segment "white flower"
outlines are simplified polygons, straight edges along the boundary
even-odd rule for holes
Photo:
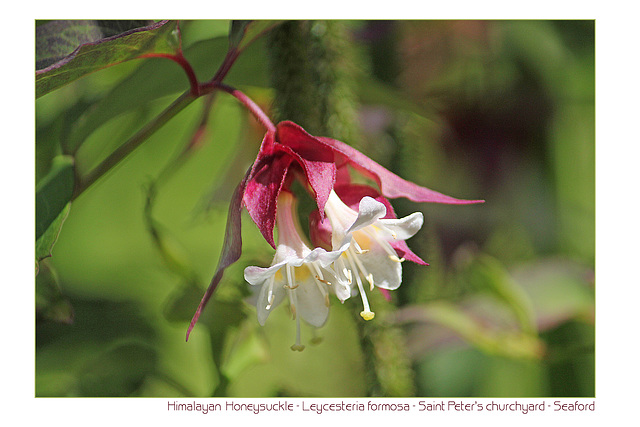
[[[342,255],[334,261],[333,268],[338,280],[336,291],[339,298],[344,302],[345,290],[341,287],[350,286],[360,294],[363,302],[364,310],[359,314],[366,320],[372,320],[375,314],[370,309],[363,283],[368,282],[370,291],[376,286],[388,290],[395,290],[401,285],[402,273],[401,260],[390,242],[409,239],[423,226],[423,215],[419,211],[401,219],[384,219],[387,212],[385,205],[368,196],[362,198],[357,212],[345,204],[333,190],[325,206],[325,213],[330,222],[332,230],[332,248]]]
[[[259,324],[264,325],[272,309],[282,302],[286,296],[289,300],[291,312],[297,326],[296,343],[292,346],[292,350],[302,351],[304,347],[300,340],[300,317],[315,327],[321,327],[326,322],[329,311],[329,289],[336,280],[335,274],[329,266],[342,254],[338,251],[328,252],[321,248],[311,250],[301,238],[296,212],[294,208],[294,196],[284,190],[279,197],[276,220],[278,231],[278,244],[274,258],[270,267],[264,268],[253,266],[247,267],[244,272],[245,280],[255,286],[261,286],[256,303]]]

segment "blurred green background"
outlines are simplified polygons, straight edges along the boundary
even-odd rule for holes
[[[359,131],[358,149],[406,179],[455,197],[485,199],[485,204],[466,206],[416,204],[405,200],[392,201],[399,216],[419,210],[425,214],[425,227],[407,243],[431,266],[404,265],[403,285],[393,295],[394,309],[372,322],[400,329],[410,363],[414,395],[466,397],[593,396],[595,337],[595,107],[595,21],[341,21],[349,38]],[[275,310],[264,327],[259,327],[242,272],[247,265],[268,265],[274,253],[247,216],[243,217],[243,257],[230,267],[188,343],[184,341],[188,323],[217,265],[231,193],[256,155],[263,131],[234,99],[223,93],[215,96],[206,133],[197,150],[179,164],[175,157],[189,142],[201,119],[205,100],[199,98],[74,202],[50,258],[42,262],[36,280],[36,396],[367,396],[367,348],[360,345],[360,330],[352,313],[359,301],[333,302],[328,324],[316,331],[303,325],[304,353],[290,351],[296,329],[284,305]],[[36,100],[36,180],[47,174],[53,157],[67,141],[83,141],[75,156],[78,169],[85,173],[189,87],[179,66],[161,58],[130,61],[90,75]],[[184,51],[201,81],[212,77],[226,52],[229,21],[181,21]],[[267,43],[262,37],[240,56],[225,82],[238,87],[268,110],[274,98]],[[156,192],[147,206],[151,184]]]

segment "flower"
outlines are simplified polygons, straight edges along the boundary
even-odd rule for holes
[[[352,167],[361,174],[374,180],[378,185],[384,197],[392,198],[405,197],[413,201],[455,204],[466,204],[480,202],[476,200],[460,200],[434,191],[405,180],[394,174],[345,143],[329,138],[312,136],[297,124],[289,121],[279,122],[274,131],[266,132],[256,159],[249,172],[242,200],[250,215],[267,241],[275,248],[273,237],[277,199],[280,192],[288,187],[290,181],[296,175],[315,198],[320,216],[324,216],[324,206],[334,185],[350,185],[348,167]]]
[[[229,208],[223,248],[216,271],[192,319],[187,332],[187,340],[201,313],[221,280],[226,268],[240,258],[242,250],[241,233],[241,214],[244,206],[266,240],[277,251],[272,266],[265,270],[254,270],[255,276],[249,275],[252,282],[265,284],[271,276],[274,283],[284,284],[303,266],[320,266],[329,273],[337,265],[351,272],[351,282],[346,274],[339,274],[333,291],[342,302],[352,294],[354,278],[357,286],[362,278],[374,277],[374,284],[385,290],[400,286],[401,269],[394,265],[388,272],[375,265],[384,251],[388,255],[395,251],[397,260],[404,259],[425,265],[423,261],[408,248],[404,240],[410,236],[403,227],[415,226],[418,222],[417,214],[398,221],[387,198],[404,197],[416,202],[459,204],[478,203],[482,200],[464,200],[453,198],[405,180],[396,175],[347,144],[330,138],[312,136],[296,123],[285,121],[275,126],[269,124],[255,161],[235,190]],[[282,222],[287,230],[293,230],[288,219],[277,219],[277,213],[280,209],[279,203],[288,204],[287,196],[281,199],[280,194],[286,194],[294,180],[300,181],[313,197],[318,209],[313,215],[312,238],[320,247],[323,240],[327,240],[323,251],[303,249],[299,242],[288,243],[287,231],[277,249],[273,234],[276,222]],[[339,205],[333,193],[353,210],[354,200],[358,203],[367,196],[379,204],[367,199],[357,212],[354,224],[342,223],[343,218],[354,215]],[[345,234],[347,248],[334,260],[332,268],[324,261],[340,252],[339,244],[331,237],[334,232]],[[351,169],[377,183],[377,188],[352,183],[350,176]],[[312,315],[313,310],[303,309],[300,316],[317,324],[322,315]],[[364,235],[376,242],[368,256],[363,256]],[[290,300],[299,311],[302,305],[290,297],[308,301],[302,292],[289,293]],[[278,248],[283,245],[291,244],[297,250],[295,260],[288,250]],[[272,292],[273,302],[285,294],[274,286]],[[305,276],[304,283],[316,283],[312,274],[310,280]],[[365,302],[365,317],[372,317]],[[285,273],[280,281],[278,274],[283,268]],[[347,252],[358,255],[356,260],[352,255],[341,255]],[[352,256],[354,265],[346,264]],[[358,285],[358,290],[365,301],[365,296]],[[266,290],[265,298],[269,304],[269,294]],[[309,286],[300,289],[313,289]]]
[[[326,321],[329,311],[329,287],[336,282],[334,272],[328,266],[341,256],[346,248],[332,252],[328,252],[321,248],[311,250],[303,240],[297,219],[294,196],[290,192],[282,191],[278,199],[278,209],[276,221],[278,232],[278,244],[274,258],[270,267],[266,268],[251,266],[246,268],[244,272],[245,280],[255,286],[261,286],[256,303],[259,324],[264,325],[272,309],[288,297],[292,315],[297,324],[296,343],[290,348],[301,352],[304,348],[300,340],[300,317],[314,327],[321,327]]]
[[[334,263],[334,268],[340,281],[355,284],[363,302],[364,310],[359,314],[366,320],[374,319],[374,313],[370,309],[363,283],[364,279],[368,282],[370,292],[376,287],[387,290],[395,290],[400,286],[402,278],[401,264],[405,259],[399,257],[393,243],[403,242],[419,231],[423,223],[423,213],[416,212],[402,219],[386,218],[387,210],[386,205],[369,196],[364,197],[359,201],[358,212],[346,205],[333,190],[325,206],[326,215],[332,230],[332,248],[341,248],[341,256]]]

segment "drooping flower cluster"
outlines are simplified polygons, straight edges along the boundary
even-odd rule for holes
[[[267,131],[255,161],[236,190],[230,207],[224,246],[217,271],[191,322],[187,337],[222,276],[223,270],[241,256],[240,215],[244,206],[266,240],[276,250],[271,266],[264,268],[252,266],[245,269],[245,280],[259,288],[256,304],[259,323],[264,324],[271,311],[287,297],[297,325],[297,338],[292,350],[303,350],[300,339],[300,318],[317,327],[322,326],[328,317],[331,293],[343,302],[348,298],[359,295],[362,300],[361,318],[368,320],[375,318],[366,295],[376,287],[384,291],[398,289],[402,279],[402,262],[406,260],[425,265],[424,261],[410,250],[406,243],[423,225],[423,216],[419,211],[399,220],[387,198],[405,197],[413,201],[455,204],[477,203],[482,201],[456,199],[404,180],[348,145],[334,139],[312,136],[295,123],[284,121]],[[289,190],[294,179],[300,181],[316,201],[317,208],[310,216],[310,240],[301,232],[295,207],[295,196]],[[354,183],[351,179],[352,170],[377,183],[377,187]],[[277,226],[278,244],[274,241],[274,230]]]
[[[278,209],[276,222],[278,229],[278,244],[272,264],[269,268],[247,267],[244,274],[245,278],[250,284],[261,287],[256,304],[259,323],[263,326],[272,309],[276,306],[287,296],[289,300],[292,314],[297,323],[297,339],[293,349],[300,350],[304,348],[300,342],[300,317],[315,327],[320,327],[325,323],[329,313],[331,285],[337,283],[335,271],[330,266],[343,255],[344,249],[335,251],[327,251],[319,247],[311,250],[301,235],[296,213],[294,196],[285,190],[278,196]]]

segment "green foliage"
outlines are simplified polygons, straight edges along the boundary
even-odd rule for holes
[[[231,27],[229,33],[229,49],[241,51],[257,38],[259,37],[281,23],[283,21],[271,20],[259,20],[255,21],[247,20],[235,20],[231,22]]]
[[[178,48],[177,21],[161,22],[127,32],[123,31],[128,27],[136,28],[142,22],[116,21],[53,21],[47,24],[37,27],[36,68],[41,71],[36,72],[36,97],[42,96],[88,74],[109,66],[150,54],[174,54]]]
[[[55,221],[59,230],[64,220],[64,215],[60,215],[71,200],[75,184],[74,167],[73,157],[65,156],[54,157],[49,174],[42,179],[38,184],[36,190],[36,239],[40,239]],[[57,235],[58,230],[52,230],[45,244],[50,247],[45,249],[48,251],[53,244]],[[43,252],[37,255],[45,255]]]
[[[79,20],[75,21],[52,21],[36,26],[36,70],[42,70],[60,61],[77,49],[81,45],[97,42],[108,37],[115,36],[130,30],[152,24],[152,21],[134,21],[118,20],[86,21]]]
[[[67,202],[67,204],[53,221],[43,234],[43,235],[36,239],[36,275],[39,271],[39,263],[46,258],[51,257],[53,248],[57,240],[62,228],[62,226],[70,210],[71,204]]]

